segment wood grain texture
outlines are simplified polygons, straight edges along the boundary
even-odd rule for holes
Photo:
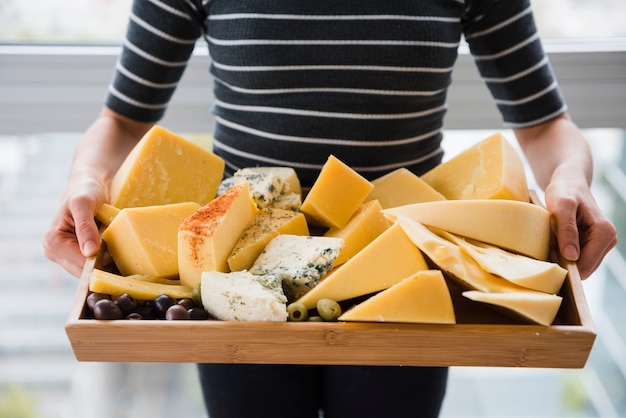
[[[290,364],[341,364],[364,365],[525,367],[546,368],[581,368],[585,365],[596,336],[595,330],[586,303],[579,274],[574,263],[564,264],[569,273],[560,294],[564,299],[554,326],[547,327],[517,323],[498,313],[469,305],[464,306],[457,314],[463,320],[454,325],[371,323],[333,323],[301,322],[273,323],[221,321],[170,321],[158,320],[134,321],[124,320],[108,321],[85,319],[85,303],[88,292],[88,281],[91,270],[102,263],[102,255],[87,260],[66,326],[66,331],[77,359],[81,361],[122,362],[191,362]]]

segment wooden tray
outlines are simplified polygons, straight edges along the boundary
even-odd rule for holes
[[[187,362],[297,364],[403,365],[410,366],[483,366],[554,368],[581,368],[585,365],[596,336],[576,266],[572,263],[562,264],[569,272],[560,294],[564,299],[554,325],[548,327],[517,323],[508,317],[464,298],[452,287],[458,324],[452,325],[369,323],[288,322],[284,323],[186,320],[182,321],[149,320],[139,321],[121,320],[105,321],[85,318],[89,276],[93,268],[101,268],[103,256],[99,256],[87,260],[65,328],[76,357],[80,361],[121,362]]]

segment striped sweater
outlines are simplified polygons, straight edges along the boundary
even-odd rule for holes
[[[199,38],[206,41],[211,59],[210,72],[214,79],[214,151],[225,160],[228,174],[244,166],[267,165],[295,167],[304,185],[311,185],[331,153],[369,179],[403,166],[420,175],[442,160],[441,140],[448,88],[461,41],[465,39],[507,127],[528,127],[564,113],[566,107],[539,39],[528,0],[235,0],[135,0],[130,16],[127,36],[105,104],[120,114],[139,121],[159,121]]]

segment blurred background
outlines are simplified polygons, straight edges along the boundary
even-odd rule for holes
[[[78,363],[63,329],[78,281],[44,258],[40,242],[61,198],[73,152],[82,132],[99,110],[126,25],[131,0],[66,0],[62,2],[4,0],[0,2],[0,418],[179,417],[205,417],[194,364]],[[621,241],[600,269],[583,285],[598,335],[586,367],[572,370],[459,367],[452,370],[442,417],[626,417],[626,245]],[[626,124],[626,2],[622,0],[532,0],[540,31],[574,118],[581,125],[594,152],[595,168],[594,192],[602,208],[616,223],[621,237],[626,236],[626,151],[624,144]],[[445,145],[448,158],[498,130],[512,140],[512,133],[502,128],[495,110],[462,45],[450,102]],[[211,128],[210,105],[211,83],[207,73],[208,58],[205,45],[200,44],[162,124],[206,146]]]

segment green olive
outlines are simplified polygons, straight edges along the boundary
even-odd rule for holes
[[[312,315],[314,316],[309,316],[307,320],[309,322],[324,322],[323,318],[321,316],[317,315]]]
[[[337,302],[332,299],[328,298],[322,298],[317,301],[317,310],[320,316],[326,321],[336,321],[341,314],[342,310],[340,306]]]
[[[307,320],[308,315],[308,311],[302,303],[295,302],[288,305],[287,308],[288,316],[288,320],[296,322],[303,321]]]
[[[201,285],[202,284],[198,283],[192,288],[192,300],[197,307],[202,308],[203,306],[201,294]]]

